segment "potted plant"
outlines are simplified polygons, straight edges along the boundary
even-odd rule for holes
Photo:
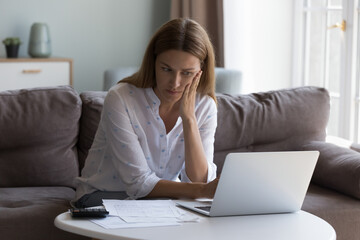
[[[4,44],[6,48],[7,56],[9,58],[16,58],[18,57],[18,53],[19,47],[21,43],[20,39],[17,37],[11,37],[3,40],[3,44]]]

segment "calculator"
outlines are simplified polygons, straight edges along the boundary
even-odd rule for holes
[[[110,213],[104,208],[71,208],[70,211],[71,216],[77,218],[85,217],[92,218],[104,218]]]

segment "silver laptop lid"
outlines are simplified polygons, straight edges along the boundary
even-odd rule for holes
[[[226,156],[225,162],[210,212],[210,216],[221,216],[236,215],[259,214],[275,213],[294,212],[300,210],[303,202],[319,155],[319,151],[294,151],[290,152],[269,152],[231,153]]]

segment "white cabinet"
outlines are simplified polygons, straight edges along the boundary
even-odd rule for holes
[[[0,59],[0,91],[17,89],[41,87],[45,87],[65,85],[72,85],[72,59],[62,58],[44,58],[46,59],[30,58],[28,59],[25,58],[21,59]]]

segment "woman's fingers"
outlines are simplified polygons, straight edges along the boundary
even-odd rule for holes
[[[189,84],[185,86],[185,89],[183,95],[183,99],[187,99],[189,95],[190,89],[191,88],[190,84]]]
[[[184,92],[183,94],[183,98],[187,98],[193,96],[193,98],[196,94],[196,91],[201,77],[202,71],[199,71],[195,76],[192,82],[185,86]]]
[[[194,78],[193,82],[192,80],[191,88],[192,92],[196,92],[196,90],[199,84],[201,78],[202,72],[203,71],[199,71]]]
[[[195,76],[191,82],[187,85],[186,85],[183,93],[181,107],[180,111],[180,115],[183,117],[190,117],[194,114],[195,100],[196,92],[200,79],[202,71],[199,71]]]

